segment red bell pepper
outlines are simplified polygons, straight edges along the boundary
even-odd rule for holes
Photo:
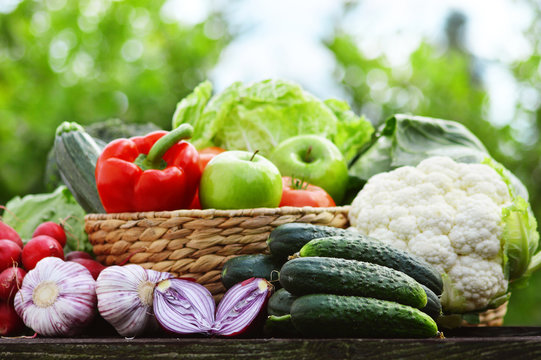
[[[161,211],[188,208],[192,201],[197,189],[201,175],[198,153],[194,146],[187,142],[181,140],[190,137],[193,131],[192,125],[183,124],[171,132],[157,131],[141,137],[133,137],[129,139],[117,139],[108,144],[102,152],[98,159],[95,172],[97,188],[102,203],[107,213],[120,212]]]

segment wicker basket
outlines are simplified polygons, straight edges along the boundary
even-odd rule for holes
[[[294,222],[302,222],[344,228],[348,225],[347,213],[350,207],[315,208],[311,207],[283,207],[239,210],[184,210],[160,212],[101,214],[88,214],[85,218],[85,228],[98,261],[106,265],[118,265],[128,263],[139,264],[145,268],[172,273],[177,276],[193,278],[208,288],[218,302],[225,290],[221,282],[221,268],[229,258],[243,254],[255,254],[268,252],[266,241],[271,231],[279,225]]]

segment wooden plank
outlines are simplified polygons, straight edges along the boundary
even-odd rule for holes
[[[252,359],[283,360],[287,359],[304,360],[312,360],[341,358],[346,359],[434,359],[439,358],[463,360],[468,359],[512,359],[541,358],[541,328],[476,328],[458,331],[443,339],[261,339],[165,338],[147,338],[127,339],[118,337],[110,338],[72,338],[0,339],[0,359],[155,359],[178,358],[190,360],[209,359]]]

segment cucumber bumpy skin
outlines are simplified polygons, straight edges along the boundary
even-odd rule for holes
[[[379,265],[360,261],[337,258],[319,257],[304,257],[290,260],[283,265],[280,272],[280,284],[288,291],[294,295],[300,296],[308,294],[321,293],[344,295],[365,296],[392,301],[418,308],[424,308],[427,303],[427,296],[425,291],[419,283],[409,276],[396,270]]]
[[[438,271],[431,265],[427,263],[422,259],[403,250],[397,249],[378,240],[364,235],[350,233],[346,236],[333,236],[315,239],[310,241],[301,248],[299,252],[299,256],[304,257],[311,257],[315,256],[328,257],[333,257],[357,260],[382,265],[405,273],[430,289],[437,295],[441,295],[443,288],[443,283],[442,278]]]
[[[432,337],[438,334],[438,328],[434,320],[420,310],[393,302],[377,299],[353,296],[345,296],[329,294],[312,294],[298,298],[293,304],[291,310],[291,319],[293,324],[304,336],[315,337],[350,337],[421,338]]]

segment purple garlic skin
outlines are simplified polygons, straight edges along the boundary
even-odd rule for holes
[[[153,333],[161,330],[153,314],[153,294],[156,283],[174,276],[168,273],[145,269],[139,265],[130,264],[122,266],[110,266],[102,271],[96,282],[96,290],[100,315],[115,328],[120,335],[128,337],[138,336],[147,333]]]
[[[96,313],[96,297],[95,288],[96,284],[90,272],[83,266],[75,262],[67,262],[55,257],[46,257],[38,262],[35,268],[29,271],[23,281],[21,288],[15,296],[14,305],[17,313],[22,319],[25,325],[41,335],[54,337],[59,336],[72,336],[81,334],[94,318]]]

